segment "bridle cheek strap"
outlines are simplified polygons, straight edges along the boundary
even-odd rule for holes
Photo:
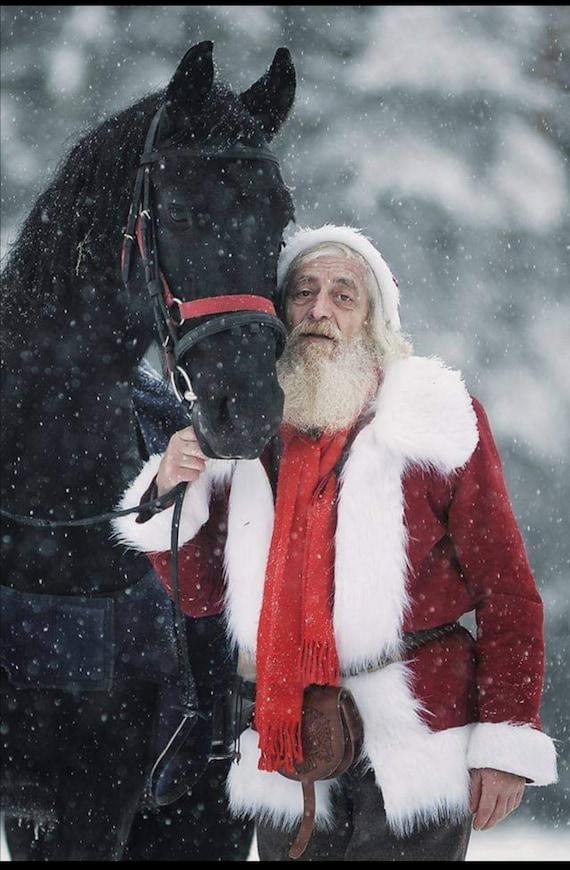
[[[257,311],[276,316],[275,308],[271,300],[256,294],[232,294],[201,298],[190,301],[182,301],[173,296],[163,271],[159,270],[160,279],[162,286],[164,302],[174,324],[179,327],[184,321],[189,319],[235,311]],[[149,256],[143,237],[142,223],[139,216],[136,221],[135,233],[139,249],[143,262],[148,262]],[[177,309],[178,318],[172,316],[172,309]]]

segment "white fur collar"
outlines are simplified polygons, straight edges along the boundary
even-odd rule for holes
[[[444,474],[462,466],[470,458],[478,439],[475,413],[469,395],[459,372],[449,368],[440,359],[414,356],[406,359],[397,359],[388,364],[375,404],[376,415],[373,424],[376,440],[383,443],[390,452],[401,457],[406,464],[419,464],[436,468]]]
[[[436,359],[412,357],[388,364],[375,404],[375,418],[357,436],[341,475],[336,540],[334,624],[340,660],[344,668],[363,667],[383,655],[393,655],[399,648],[402,623],[409,604],[407,589],[407,530],[404,523],[403,478],[406,468],[415,464],[433,468],[444,475],[460,467],[468,460],[478,441],[476,419],[470,397],[458,372],[449,369]]]

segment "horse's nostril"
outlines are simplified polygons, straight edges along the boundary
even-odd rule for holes
[[[227,397],[223,397],[220,402],[219,413],[219,422],[222,424],[227,424],[234,416],[231,412],[231,400]]]
[[[218,422],[221,424],[229,424],[235,426],[239,424],[239,409],[235,397],[229,396],[225,396],[220,400]]]
[[[218,417],[218,421],[222,423],[227,422],[228,418],[227,399],[223,398],[219,404]]]

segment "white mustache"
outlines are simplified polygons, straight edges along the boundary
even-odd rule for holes
[[[324,320],[311,322],[305,319],[293,329],[290,337],[295,338],[304,335],[311,335],[322,336],[337,341],[341,341],[343,337],[341,332],[332,322]]]

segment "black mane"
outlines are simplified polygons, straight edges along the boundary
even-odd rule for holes
[[[165,98],[165,90],[146,96],[131,106],[117,113],[83,135],[60,163],[51,182],[32,207],[7,255],[1,278],[5,289],[2,293],[3,330],[13,332],[16,324],[25,320],[29,329],[31,316],[40,314],[49,301],[65,299],[71,288],[89,284],[98,288],[121,285],[119,255],[126,224],[135,176],[150,121]],[[258,145],[263,141],[262,133],[245,110],[239,98],[222,85],[215,84],[204,113],[193,131],[193,142],[224,147],[239,140]],[[178,145],[175,136],[165,144]]]
[[[117,283],[119,277],[117,256],[125,226],[132,185],[150,118],[160,103],[162,94],[153,94],[115,115],[82,136],[61,163],[51,183],[35,202],[7,256],[3,276],[3,295],[4,325],[18,313],[28,316],[31,309],[37,311],[51,298],[64,298],[71,284],[90,282],[98,284],[102,281]]]

